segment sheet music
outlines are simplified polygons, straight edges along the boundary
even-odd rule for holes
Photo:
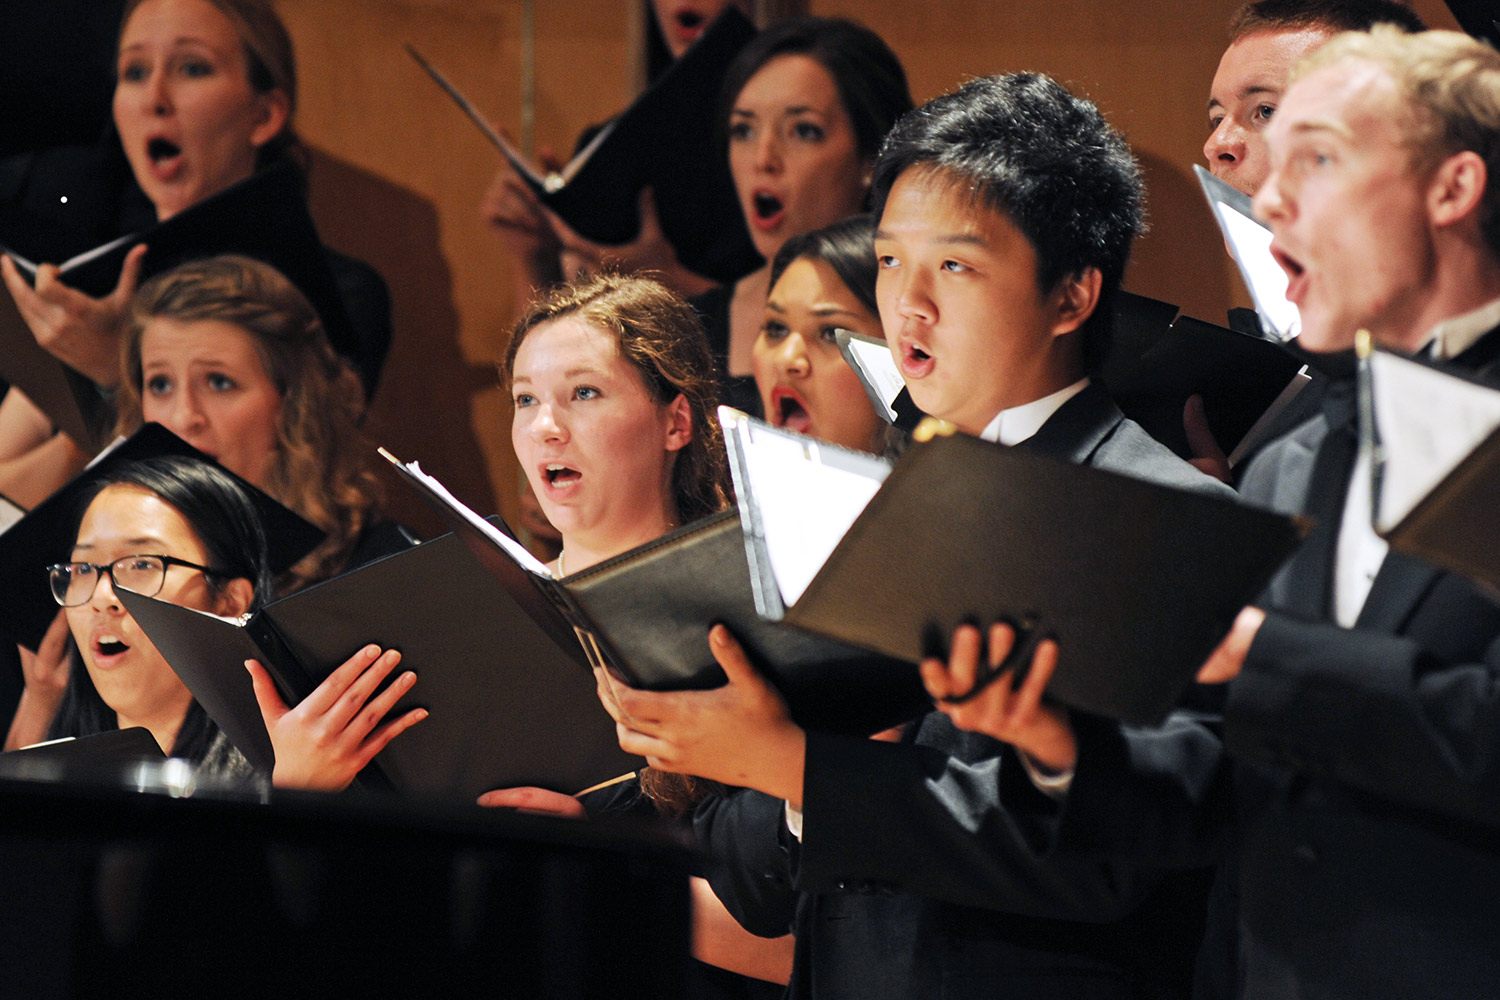
[[[1217,202],[1214,207],[1232,252],[1257,306],[1257,310],[1274,333],[1282,340],[1290,340],[1299,335],[1301,330],[1300,314],[1294,304],[1287,300],[1288,277],[1270,254],[1272,235],[1269,230],[1221,202]]]
[[[885,409],[885,417],[888,422],[894,422],[898,415],[891,404],[905,387],[903,379],[887,344],[883,341],[875,341],[852,333],[845,339],[848,346],[847,358],[866,383],[875,388]]]
[[[1382,535],[1390,531],[1477,446],[1500,426],[1500,393],[1386,351],[1376,351],[1370,357],[1375,423],[1384,462],[1379,481],[1375,530]]]
[[[850,526],[873,497],[891,468],[884,461],[823,445],[815,439],[776,430],[758,422],[747,421],[741,437],[750,495],[747,499],[754,504],[784,606],[795,604]]]
[[[1301,333],[1300,315],[1295,305],[1286,299],[1288,279],[1269,251],[1273,236],[1268,229],[1254,219],[1248,196],[1215,177],[1207,170],[1195,165],[1193,169],[1243,279],[1255,303],[1257,311],[1270,333],[1282,341],[1293,339]]]
[[[549,579],[555,578],[546,565],[539,560],[521,545],[453,496],[441,482],[422,471],[417,461],[402,463],[383,448],[379,448],[380,454],[403,471],[484,535],[494,544],[500,547],[517,563],[534,574]]]
[[[4,496],[0,496],[0,533],[5,532],[24,517],[26,510]]]

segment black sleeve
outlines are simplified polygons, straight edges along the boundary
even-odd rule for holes
[[[366,262],[341,254],[325,245],[324,252],[356,338],[354,353],[347,359],[361,379],[367,399],[373,397],[393,339],[390,295],[386,284],[379,272]]]
[[[847,890],[894,891],[1027,916],[1090,922],[1114,921],[1132,912],[1161,880],[1162,868],[1039,850],[1033,813],[1055,807],[1031,786],[1016,758],[997,742],[970,733],[959,736],[960,756],[932,746],[890,743],[809,733],[804,781],[804,824],[801,844],[792,850],[793,885],[803,893]]]
[[[778,937],[791,931],[798,895],[791,887],[788,854],[782,843],[785,802],[755,791],[741,790],[710,798],[698,806],[693,819],[695,834],[709,861],[706,879],[728,911],[748,932],[764,937]]]

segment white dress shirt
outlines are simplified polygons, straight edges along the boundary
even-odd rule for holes
[[[1342,627],[1352,628],[1360,613],[1389,547],[1375,532],[1372,525],[1371,458],[1362,448],[1355,463],[1347,494],[1336,548],[1333,599],[1335,621]],[[1489,331],[1500,325],[1500,298],[1477,309],[1441,322],[1435,326],[1424,347],[1417,352],[1437,360],[1449,360],[1464,352]]]

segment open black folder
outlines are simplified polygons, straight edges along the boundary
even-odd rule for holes
[[[1378,349],[1371,354],[1366,347],[1360,366],[1361,441],[1370,458],[1373,527],[1396,550],[1475,580],[1500,599],[1500,518],[1496,517],[1496,502],[1500,495],[1500,388],[1434,364]]]
[[[912,445],[895,466],[776,428],[721,407],[760,611],[771,618],[899,658],[912,659],[941,650],[955,626],[1009,619],[1035,636],[1055,636],[1062,655],[1048,694],[1071,706],[1135,723],[1156,723],[1170,710],[1239,611],[1256,594],[1299,539],[1290,519],[959,434]]]
[[[1191,457],[1183,422],[1183,408],[1189,396],[1200,395],[1213,438],[1228,454],[1231,467],[1261,441],[1274,420],[1310,381],[1301,360],[1279,343],[1185,316],[1178,316],[1162,336],[1134,358],[1121,357],[1106,372],[1103,379],[1122,411],[1182,457]]]
[[[538,628],[468,555],[462,542],[451,533],[271,603],[242,623],[124,592],[121,601],[210,715],[255,766],[270,770],[274,757],[243,661],[253,657],[267,666],[289,704],[294,704],[367,642],[403,653],[398,671],[415,670],[418,682],[392,714],[422,705],[430,717],[396,738],[373,763],[394,788],[406,794],[469,800],[492,788],[531,784],[571,793],[637,768],[641,762],[619,750],[612,721],[597,700],[593,676]]]
[[[331,344],[345,356],[358,357],[357,339],[306,204],[300,176],[291,164],[268,168],[140,233],[132,233],[59,264],[61,277],[70,287],[96,297],[109,294],[118,282],[125,257],[137,244],[149,245],[140,275],[142,281],[187,261],[225,254],[239,254],[268,263],[281,272],[306,296],[320,315]],[[0,373],[20,388],[65,432],[86,450],[99,444],[107,429],[108,408],[95,386],[39,347],[8,294],[0,294]],[[9,248],[1,247],[33,281],[37,265]]]
[[[496,589],[533,617],[540,627],[584,661],[610,669],[634,686],[656,690],[714,687],[725,681],[710,652],[706,634],[713,623],[723,623],[735,634],[756,666],[785,697],[792,716],[805,728],[868,735],[916,715],[929,703],[912,663],[765,621],[757,614],[738,515],[730,510],[685,526],[650,543],[559,580],[512,539],[484,521],[413,464],[394,463],[399,471],[437,508],[499,585]]]
[[[598,243],[617,245],[633,240],[639,231],[638,198],[643,187],[653,187],[660,224],[682,263],[695,272],[720,281],[733,281],[754,268],[760,260],[750,241],[719,136],[719,95],[726,67],[754,33],[754,26],[735,6],[729,6],[650,88],[608,124],[556,174],[539,174],[515,146],[493,129],[463,93],[409,45],[408,52],[500,151],[543,202],[581,235]]]

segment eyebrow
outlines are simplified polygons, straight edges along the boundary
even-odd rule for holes
[[[184,44],[195,44],[214,49],[213,45],[206,39],[195,36],[179,36],[171,41],[170,46],[176,46]],[[148,48],[145,42],[138,42],[123,46],[119,50],[120,55],[136,50]]]
[[[988,241],[979,235],[973,234],[954,233],[937,236],[924,241],[930,245],[959,245],[986,248],[990,245]],[[874,235],[874,240],[899,240],[899,237],[878,228]]]
[[[606,376],[607,372],[601,369],[584,366],[566,370],[563,374],[563,378],[569,379],[585,375]],[[533,381],[530,376],[522,375],[516,375],[511,378],[513,383]]]
[[[123,544],[134,546],[141,545],[153,545],[165,548],[167,544],[165,540],[155,536],[141,536],[123,540]],[[72,551],[76,553],[90,551],[97,547],[96,543],[86,542],[75,543]],[[140,553],[127,553],[127,555],[142,554]]]
[[[1345,139],[1354,139],[1354,133],[1346,124],[1330,119],[1312,119],[1292,123],[1290,127],[1291,131],[1294,135],[1302,135],[1313,133],[1326,132]]]
[[[1247,98],[1265,95],[1279,95],[1285,89],[1267,85],[1258,84],[1245,87],[1237,93],[1234,99],[1242,101]],[[1207,103],[1207,109],[1210,113],[1213,109],[1225,107],[1225,103],[1212,96]]]
[[[795,105],[783,109],[782,113],[787,115],[808,114],[826,114],[825,110],[811,105]],[[731,116],[755,117],[757,113],[753,110],[741,108],[732,108],[730,112]]]
[[[817,306],[812,307],[810,311],[814,316],[821,317],[840,315],[855,316],[857,311],[830,304],[829,305]],[[781,304],[775,301],[767,300],[767,309],[779,313],[786,313],[786,308]]]

